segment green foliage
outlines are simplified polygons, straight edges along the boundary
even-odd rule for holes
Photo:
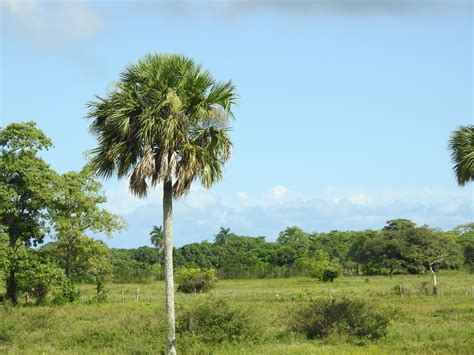
[[[455,131],[451,135],[448,146],[451,152],[451,156],[454,164],[453,168],[458,184],[462,186],[471,181],[474,180],[474,125],[468,125],[464,126],[461,126]]]
[[[9,257],[6,283],[7,287],[7,297],[14,303],[18,303],[18,282],[16,274],[19,270],[15,255],[16,251],[23,246],[39,245],[48,231],[48,219],[47,208],[53,201],[59,176],[36,154],[41,151],[47,149],[51,146],[51,141],[31,122],[9,124],[7,127],[0,129],[0,224],[8,233]]]
[[[294,308],[289,316],[289,330],[305,335],[308,339],[323,338],[331,335],[346,336],[365,339],[376,339],[386,335],[390,319],[387,315],[380,311],[375,309],[373,305],[364,300],[350,299],[317,299]]]
[[[57,245],[68,277],[78,277],[82,270],[85,270],[84,265],[74,265],[78,262],[87,262],[87,258],[93,258],[100,246],[94,245],[93,241],[85,236],[85,232],[104,233],[109,237],[115,232],[125,228],[125,222],[119,217],[98,206],[106,202],[106,198],[102,191],[102,186],[94,177],[89,167],[79,172],[70,172],[61,176],[58,194],[52,204],[48,208],[51,219],[56,232]]]
[[[465,224],[457,227],[452,231],[455,233],[455,238],[457,239],[463,250],[463,256],[464,260],[463,264],[472,272],[474,272],[474,222],[469,224]]]
[[[327,282],[327,281],[332,282],[339,276],[340,272],[339,268],[334,266],[328,266],[323,268],[322,273],[321,280]]]
[[[416,225],[413,221],[406,219],[393,219],[395,220],[390,220],[386,222],[386,226],[382,227],[384,231],[398,231],[406,229],[412,229],[416,227]]]
[[[136,282],[141,283],[151,282],[155,277],[153,266],[136,260],[132,256],[133,252],[121,249],[110,249],[109,252],[110,262],[112,269],[112,281],[118,283]]]
[[[63,270],[53,263],[47,260],[42,258],[35,253],[25,249],[22,254],[17,253],[17,255],[22,255],[21,259],[17,262],[20,266],[20,270],[17,274],[18,280],[18,287],[19,291],[28,293],[35,298],[37,304],[42,304],[46,303],[48,294],[52,294],[50,298],[52,302],[60,303],[64,301],[73,301],[77,299],[77,293],[74,289],[74,285],[67,278]]]
[[[357,241],[351,248],[349,254],[353,260],[362,264],[364,272],[368,274],[420,273],[434,267],[460,267],[462,260],[461,249],[455,238],[436,230],[425,227],[413,227],[405,220],[396,220],[398,223],[389,223],[390,227],[380,232]]]
[[[160,227],[154,225],[152,230],[150,233],[150,240],[153,245],[157,248],[160,254],[160,257],[163,253],[164,249],[164,233],[161,225]]]
[[[215,287],[217,279],[215,275],[215,269],[204,269],[204,270],[197,268],[179,267],[176,271],[175,277],[178,291],[186,293],[201,293],[206,292]]]
[[[99,276],[97,277],[96,278],[96,298],[98,302],[105,302],[107,299],[107,295],[108,291],[105,287],[105,285],[104,278]]]
[[[249,311],[241,308],[236,308],[225,301],[220,299],[216,299],[200,303],[182,312],[177,323],[177,331],[180,336],[190,338],[208,344],[217,344],[225,342],[234,344],[238,343],[255,341],[260,335],[251,316]]]
[[[310,269],[310,275],[313,277],[325,282],[333,282],[335,278],[339,277],[340,271],[340,267],[336,260],[330,260],[327,254],[321,249],[315,256],[314,258],[307,260],[307,265],[306,267]]]

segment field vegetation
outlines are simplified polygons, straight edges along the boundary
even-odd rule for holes
[[[474,345],[474,293],[474,274],[456,271],[441,271],[439,278],[440,293],[427,296],[425,287],[431,283],[430,275],[358,276],[342,276],[330,284],[305,277],[251,280],[219,280],[215,289],[206,294],[191,294],[177,293],[178,347],[182,353],[248,354],[357,353],[363,354],[398,353],[470,353]],[[153,353],[163,348],[166,329],[164,282],[158,281],[147,284],[107,284],[107,300],[97,303],[95,285],[84,284],[78,286],[81,295],[77,303],[58,306],[26,306],[13,308],[8,306],[1,307],[0,351],[16,353]],[[366,302],[391,319],[385,336],[379,339],[353,338],[338,332],[321,339],[308,340],[305,335],[291,331],[291,321],[296,309],[311,304],[312,300],[341,300],[346,298]],[[223,311],[213,315],[219,319],[233,311],[237,314],[233,322],[223,329],[212,327],[212,322],[199,331],[189,331],[189,311],[197,309],[203,311],[209,302],[225,302],[219,307],[212,307]],[[234,339],[222,335],[235,334]],[[188,320],[188,329],[184,326]]]

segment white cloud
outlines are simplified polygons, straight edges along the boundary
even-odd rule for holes
[[[298,225],[308,231],[320,231],[358,229],[380,229],[388,219],[408,218],[421,225],[425,224],[444,229],[448,229],[473,220],[473,200],[469,189],[447,190],[428,188],[405,190],[384,189],[380,190],[353,190],[345,188],[329,187],[325,190],[308,193],[290,191],[282,184],[271,189],[270,193],[255,197],[242,193],[224,195],[198,187],[192,189],[187,196],[175,202],[174,206],[175,242],[179,245],[212,238],[221,226],[230,228],[237,233],[255,236],[260,235],[267,236],[269,240],[274,240],[280,231],[291,225]],[[107,191],[109,208],[115,212],[119,213],[128,221],[129,229],[109,243],[116,246],[138,246],[149,242],[148,234],[153,225],[160,225],[162,216],[161,191],[160,186],[146,199],[136,199],[128,191],[124,180],[117,188]]]
[[[102,18],[89,2],[69,0],[57,1],[23,0],[1,0],[0,7],[2,11],[2,17],[6,26],[29,40],[36,45],[42,47],[49,47],[64,44],[74,40],[85,38],[93,34],[99,29],[102,24]]]
[[[212,205],[216,203],[216,196],[208,191],[210,190],[205,189],[201,187],[192,187],[190,191],[183,199],[184,203],[189,207],[194,208],[205,209]]]
[[[281,199],[288,191],[288,190],[285,186],[281,185],[277,185],[273,187],[270,196],[270,198],[275,199]]]
[[[144,198],[140,198],[132,194],[129,189],[129,181],[124,179],[119,181],[115,188],[106,190],[107,201],[106,208],[110,211],[117,214],[126,215],[136,210],[141,207],[153,204],[161,203],[162,199],[162,185],[158,185],[149,191],[148,196]]]

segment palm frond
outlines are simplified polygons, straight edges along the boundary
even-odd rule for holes
[[[466,126],[460,126],[457,130],[453,132],[449,141],[448,146],[451,152],[452,160],[454,164],[453,169],[459,185],[463,186],[467,183],[474,180],[474,125],[468,125]]]

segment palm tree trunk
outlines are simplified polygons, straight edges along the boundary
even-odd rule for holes
[[[168,181],[164,182],[163,189],[163,217],[164,239],[165,269],[166,306],[168,324],[167,345],[166,354],[176,354],[174,343],[175,343],[175,315],[174,292],[173,265],[173,240],[172,217],[172,182],[170,178]]]

